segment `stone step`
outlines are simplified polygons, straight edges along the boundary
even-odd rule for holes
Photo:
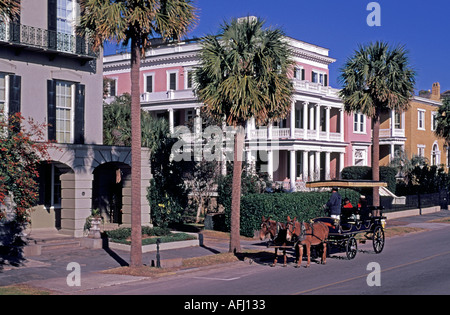
[[[64,239],[60,240],[53,240],[41,243],[41,249],[42,251],[46,251],[62,249],[67,249],[80,248],[81,244],[80,240],[74,239]]]

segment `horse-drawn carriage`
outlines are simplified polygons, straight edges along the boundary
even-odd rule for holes
[[[358,206],[350,209],[344,208],[339,219],[328,217],[321,217],[313,219],[310,223],[304,222],[298,222],[296,219],[292,220],[288,217],[286,223],[275,222],[276,226],[276,230],[271,226],[271,242],[268,243],[268,247],[275,248],[275,266],[277,259],[277,249],[283,250],[284,258],[284,265],[286,265],[286,250],[292,248],[296,249],[296,254],[297,266],[300,266],[302,260],[303,246],[306,246],[306,250],[308,258],[307,267],[310,263],[310,249],[311,245],[322,245],[322,263],[326,264],[326,258],[327,246],[335,248],[341,251],[345,251],[347,259],[354,259],[357,253],[357,236],[361,235],[360,241],[372,240],[374,252],[378,254],[382,252],[385,242],[384,228],[386,223],[386,218],[382,214],[382,207],[375,207],[358,204]],[[305,185],[309,188],[328,188],[332,187],[347,188],[362,188],[385,187],[388,185],[383,182],[365,181],[354,181],[340,180],[338,181],[310,182]],[[267,234],[269,230],[269,221],[264,218],[260,234],[261,238]]]

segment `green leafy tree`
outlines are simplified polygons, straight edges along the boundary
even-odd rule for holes
[[[219,121],[225,116],[227,125],[237,127],[234,144],[234,156],[230,245],[230,252],[240,252],[240,214],[241,180],[244,137],[243,128],[247,120],[254,117],[257,125],[263,125],[273,120],[286,117],[290,108],[293,89],[292,84],[287,74],[292,67],[292,61],[289,49],[282,31],[278,29],[264,28],[264,21],[253,17],[247,17],[226,22],[222,25],[219,35],[208,35],[203,40],[200,55],[200,64],[195,74],[196,80],[196,92],[199,100],[205,104],[207,114]]]
[[[131,175],[132,189],[131,195],[132,211],[131,223],[132,231],[130,262],[130,267],[137,267],[142,265],[142,253],[141,246],[142,242],[141,227],[141,172],[140,168],[141,162],[141,126],[140,103],[140,68],[141,58],[147,50],[152,48],[152,39],[175,40],[186,34],[189,28],[196,20],[196,12],[191,0],[80,0],[82,11],[79,32],[82,35],[88,34],[92,40],[94,49],[100,49],[105,41],[112,41],[126,45],[131,44],[131,123],[133,127],[131,131],[132,135],[131,151],[132,165]]]
[[[387,42],[374,42],[365,46],[361,45],[346,62],[341,70],[340,81],[343,87],[339,94],[343,101],[346,112],[360,112],[372,119],[373,138],[372,153],[372,177],[374,181],[379,181],[379,142],[380,120],[381,114],[393,110],[401,112],[409,108],[410,101],[414,95],[415,77],[415,71],[411,68],[406,49],[401,46],[390,48]],[[373,205],[380,206],[379,188],[373,188]]]

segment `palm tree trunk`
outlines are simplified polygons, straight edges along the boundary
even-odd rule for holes
[[[380,116],[378,113],[374,119],[373,117],[373,136],[372,159],[372,178],[375,182],[380,180],[379,173],[379,156],[380,158],[379,144],[380,120]],[[379,188],[374,186],[373,191],[373,206],[379,206],[380,204]]]
[[[140,49],[136,39],[132,39],[131,46],[131,137],[132,135],[131,144],[131,224],[131,242],[130,265],[132,267],[137,267],[142,266],[142,248],[141,215],[141,130],[140,97],[140,86],[139,82],[140,64]]]
[[[230,247],[229,251],[233,253],[237,253],[241,252],[240,241],[240,212],[241,190],[242,161],[243,155],[244,137],[244,133],[243,128],[238,127],[235,135],[234,148],[233,176],[232,185],[231,225],[230,242]]]

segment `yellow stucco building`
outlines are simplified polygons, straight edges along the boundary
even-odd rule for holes
[[[439,83],[434,83],[431,91],[421,96],[415,96],[410,103],[410,108],[406,111],[402,113],[397,113],[393,111],[386,113],[381,116],[380,136],[380,165],[388,165],[394,156],[395,152],[402,149],[410,159],[414,155],[418,155],[426,157],[431,165],[441,165],[448,166],[448,148],[444,140],[439,138],[434,134],[435,126],[435,117],[442,103]]]

